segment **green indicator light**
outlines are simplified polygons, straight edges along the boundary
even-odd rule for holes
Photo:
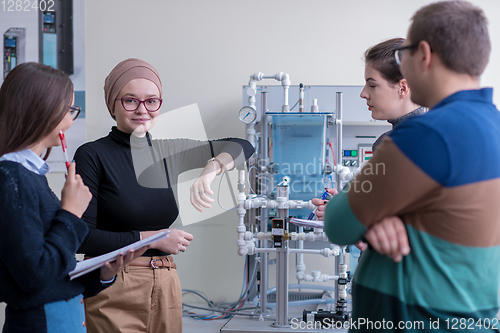
[[[366,156],[365,159],[365,161],[370,159],[370,156]]]
[[[351,152],[351,156],[357,156],[357,152],[358,154],[357,150],[352,150]]]

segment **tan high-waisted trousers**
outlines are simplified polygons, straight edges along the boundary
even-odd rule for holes
[[[118,274],[114,284],[96,296],[85,300],[86,320],[88,333],[135,333],[139,332],[156,333],[182,333],[182,294],[180,282],[175,268],[160,268],[133,266],[128,265]]]

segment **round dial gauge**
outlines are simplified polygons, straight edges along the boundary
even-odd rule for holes
[[[257,117],[257,115],[256,111],[253,107],[249,106],[244,106],[246,107],[241,108],[239,112],[239,120],[246,124],[249,124],[255,121]]]

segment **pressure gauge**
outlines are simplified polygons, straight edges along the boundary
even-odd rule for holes
[[[255,121],[257,117],[257,115],[256,111],[253,107],[249,106],[244,106],[246,107],[241,108],[239,112],[239,120],[246,124],[249,124]]]

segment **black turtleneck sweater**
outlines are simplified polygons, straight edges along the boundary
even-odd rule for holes
[[[247,140],[229,138],[212,141],[199,141],[186,139],[152,140],[149,134],[144,138],[138,138],[125,133],[113,127],[109,135],[92,142],[87,143],[78,148],[74,158],[77,170],[94,196],[82,218],[90,229],[78,252],[91,256],[100,255],[140,240],[139,231],[150,231],[168,228],[178,217],[178,207],[176,201],[178,175],[187,170],[204,167],[210,158],[224,152],[230,153],[237,165],[241,165],[255,150]],[[144,254],[150,256],[167,254],[153,248]]]
[[[398,118],[392,119],[387,121],[393,126],[393,129],[399,124],[405,120],[412,117],[424,114],[426,112],[426,108],[422,107],[420,107]],[[378,145],[380,145],[384,137],[388,135],[393,131],[391,130],[384,133],[380,136],[377,139],[373,144],[372,146],[372,150],[374,153]]]

